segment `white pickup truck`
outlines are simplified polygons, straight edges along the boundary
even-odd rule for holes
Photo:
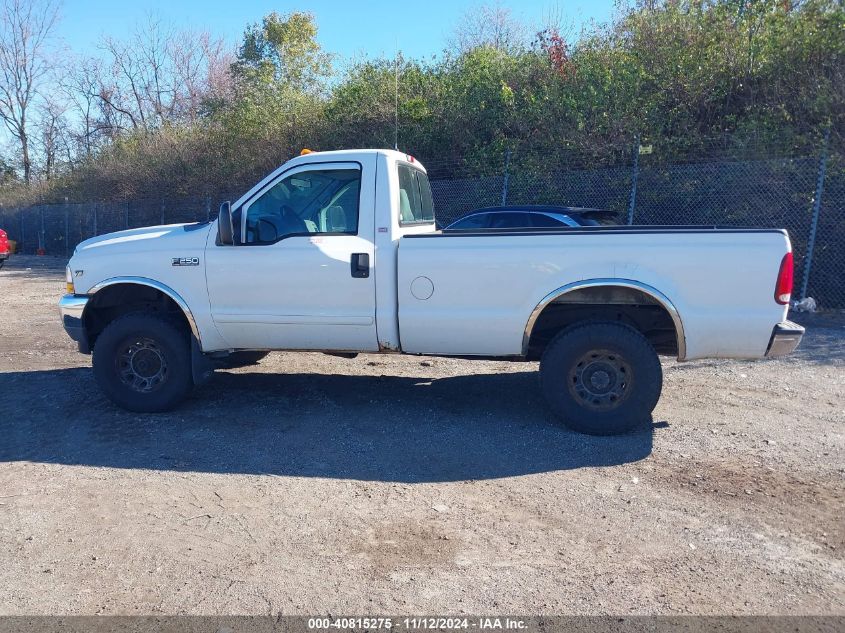
[[[387,149],[304,153],[279,167],[233,204],[224,203],[215,222],[134,229],[88,239],[77,247],[67,267],[68,294],[59,301],[63,325],[83,353],[93,352],[93,371],[103,391],[120,407],[147,413],[172,409],[216,368],[254,363],[270,350],[314,350],[343,355],[358,353],[398,353],[540,361],[540,388],[553,411],[571,428],[591,434],[620,434],[648,418],[662,391],[661,353],[682,361],[707,357],[760,358],[790,353],[800,342],[804,329],[786,320],[792,285],[792,248],[784,230],[701,227],[581,227],[556,230],[436,231],[430,185],[424,167],[411,156]]]

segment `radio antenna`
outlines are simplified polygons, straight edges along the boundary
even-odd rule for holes
[[[398,151],[399,109],[399,59],[398,36],[396,40],[394,72],[395,88],[394,119],[395,126],[394,133],[394,149]]]

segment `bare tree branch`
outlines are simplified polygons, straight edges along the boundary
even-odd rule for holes
[[[0,117],[7,129],[19,143],[25,182],[30,183],[32,175],[32,162],[29,133],[30,117],[42,82],[51,68],[47,48],[49,37],[58,17],[58,6],[54,0],[2,0],[0,7]]]
[[[151,15],[145,23],[138,27],[129,40],[123,42],[107,37],[101,44],[101,48],[106,54],[109,68],[99,70],[99,97],[105,119],[113,121],[116,128],[128,128],[150,130],[172,123],[193,121],[198,117],[204,102],[211,96],[219,96],[230,80],[227,71],[230,61],[226,54],[222,40],[213,38],[208,33],[178,32]]]
[[[467,12],[456,28],[449,42],[449,46],[457,54],[462,54],[479,47],[490,47],[502,52],[512,53],[525,46],[528,39],[528,28],[511,14],[511,10],[497,1],[494,5],[482,5]]]

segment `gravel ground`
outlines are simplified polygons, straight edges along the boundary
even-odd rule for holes
[[[63,261],[16,255],[0,273],[0,614],[368,614],[471,613],[574,614],[845,614],[845,413],[845,318],[841,315],[813,316],[801,351],[789,359],[759,362],[705,361],[682,364],[664,360],[665,388],[651,427],[621,438],[593,438],[575,434],[556,424],[540,400],[535,364],[366,355],[349,360],[314,354],[274,353],[255,367],[220,373],[175,413],[137,416],[116,409],[97,391],[87,356],[80,355],[61,329],[55,304],[63,288]]]

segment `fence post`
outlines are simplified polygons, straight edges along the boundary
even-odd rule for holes
[[[40,229],[38,239],[38,251],[43,251],[46,252],[45,245],[45,227],[44,210],[43,206],[39,205],[40,223]],[[37,254],[42,254],[39,252],[37,252]]]
[[[129,203],[128,200],[125,204],[125,228],[129,230]]]
[[[92,202],[93,212],[93,236],[98,236],[98,221],[97,206],[96,202]]]
[[[165,224],[165,202],[164,198],[161,199],[160,214],[160,224],[163,225]]]
[[[503,185],[501,203],[502,206],[506,206],[507,202],[509,182],[509,164],[511,152],[509,148],[505,154],[505,158],[503,178]]]
[[[64,231],[65,251],[65,257],[68,258],[69,256],[69,209],[68,198],[65,196],[64,215],[65,227]]]
[[[635,211],[637,191],[639,166],[639,148],[640,144],[639,135],[635,138],[635,142],[633,150],[633,165],[632,182],[629,203],[627,222],[628,225],[632,225]]]
[[[807,253],[805,262],[803,278],[800,297],[803,301],[807,296],[807,293],[814,250],[822,199],[828,154],[828,146],[830,131],[829,125],[825,133],[819,163],[819,167],[813,205],[813,211],[807,248]]]
[[[18,212],[20,224],[20,248],[19,252],[23,253],[25,249],[25,234],[24,229],[25,225],[23,209],[22,207]]]
[[[210,221],[211,215],[211,196],[207,194],[206,199],[206,221]]]

